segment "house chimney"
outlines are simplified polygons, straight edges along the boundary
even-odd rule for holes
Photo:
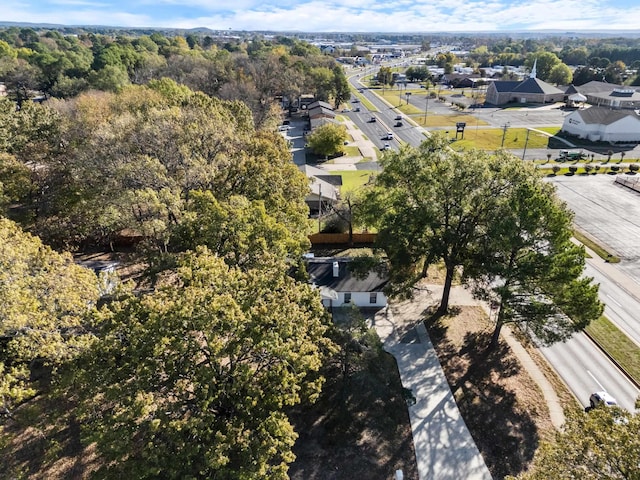
[[[333,264],[333,277],[335,278],[339,277],[339,265],[338,261],[334,261]]]

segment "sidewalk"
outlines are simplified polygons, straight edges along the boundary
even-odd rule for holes
[[[435,352],[422,321],[422,313],[426,302],[430,297],[430,292],[425,292],[412,300],[403,302],[386,308],[376,316],[373,322],[386,350],[396,358],[403,386],[411,391],[415,398],[415,404],[408,407],[420,480],[488,480],[492,478],[466,425],[461,416]]]

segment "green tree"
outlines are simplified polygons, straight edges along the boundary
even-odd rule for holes
[[[334,76],[334,91],[333,93],[334,103],[337,110],[341,104],[348,101],[351,95],[350,88],[342,67],[338,65],[336,65],[333,70]]]
[[[486,233],[464,271],[464,276],[473,279],[474,293],[481,298],[499,305],[496,324],[490,348],[496,346],[501,328],[506,323],[516,324],[522,331],[545,343],[551,343],[566,339],[602,314],[603,306],[598,299],[598,286],[590,284],[592,279],[582,277],[585,260],[585,249],[572,243],[572,214],[556,196],[554,187],[541,179],[530,165],[524,165],[514,157],[504,159],[506,184],[492,221],[487,224]]]
[[[573,73],[567,65],[563,63],[560,63],[552,67],[547,81],[554,84],[559,85],[568,85],[571,81],[573,77]]]
[[[568,414],[563,429],[555,434],[555,440],[543,442],[537,453],[531,471],[518,476],[519,480],[544,480],[548,479],[567,480],[579,479],[584,480],[628,480],[640,478],[640,435],[640,415],[630,413],[616,407],[612,408],[599,407],[588,412],[572,411]]]
[[[555,66],[561,63],[561,60],[554,53],[545,51],[537,51],[528,55],[525,65],[532,70],[534,63],[536,64],[537,78],[546,81],[548,80],[552,70]]]
[[[317,154],[323,156],[333,155],[342,151],[343,145],[347,137],[346,128],[342,125],[330,124],[326,124],[315,129],[312,133],[307,136],[307,141],[311,149]]]
[[[90,270],[75,264],[69,254],[61,255],[41,243],[39,239],[23,232],[16,224],[7,219],[0,218],[0,298],[3,308],[0,320],[0,411],[9,414],[14,403],[22,400],[36,392],[30,382],[30,368],[38,364],[54,368],[80,352],[93,337],[87,326],[86,317],[98,298],[98,282],[94,273]]]
[[[442,314],[447,312],[451,286],[457,269],[466,264],[480,239],[485,235],[487,223],[492,220],[496,203],[504,188],[505,179],[501,174],[503,155],[493,156],[475,151],[460,153],[451,150],[445,137],[435,134],[417,148],[403,147],[400,152],[391,152],[382,160],[383,170],[376,178],[375,184],[366,194],[361,206],[365,221],[378,229],[377,245],[384,250],[389,260],[391,276],[391,294],[409,295],[414,284],[425,275],[429,265],[439,260],[443,261],[446,269],[445,285],[438,312]]]
[[[78,397],[85,442],[96,442],[98,451],[106,461],[99,474],[106,478],[213,478],[230,479],[247,478],[286,479],[287,464],[295,459],[291,451],[296,435],[284,411],[304,399],[316,398],[323,380],[316,373],[332,345],[325,337],[326,317],[318,295],[309,285],[293,281],[281,267],[242,272],[230,267],[204,249],[184,256],[175,270],[160,278],[154,293],[124,298],[99,314],[99,341],[77,361],[67,384],[69,394]]]
[[[388,85],[389,86],[393,86],[393,73],[390,67],[385,66],[381,66],[377,74],[376,80],[384,87]]]
[[[263,201],[250,201],[245,197],[235,196],[226,201],[218,201],[210,191],[201,192],[193,190],[190,194],[182,219],[176,230],[177,242],[180,250],[194,250],[199,246],[204,246],[231,265],[244,269],[257,267],[268,255],[275,259],[298,258],[309,244],[303,232],[296,236],[281,223],[267,213]]]

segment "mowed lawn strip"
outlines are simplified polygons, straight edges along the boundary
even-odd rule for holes
[[[588,237],[578,230],[574,230],[573,234],[575,238],[581,243],[587,247],[592,250],[600,257],[610,263],[620,263],[620,258],[613,255],[609,252],[603,247],[599,244],[592,240]]]
[[[640,347],[603,315],[599,319],[593,322],[585,328],[586,333],[606,352],[635,380],[636,384],[640,384]]]
[[[554,127],[545,127],[536,129],[546,132],[552,136],[548,136],[530,129],[527,141],[527,128],[509,128],[505,133],[502,129],[488,128],[479,129],[475,128],[475,119],[470,119],[467,123],[463,139],[458,140],[451,144],[456,150],[474,148],[485,150],[495,150],[500,148],[511,149],[524,149],[525,143],[528,149],[536,149],[547,148],[550,140],[554,134],[558,132],[560,128]],[[504,134],[504,144],[502,140]]]
[[[377,172],[373,170],[344,170],[340,171],[331,171],[331,174],[336,175],[342,175],[342,186],[340,190],[343,197],[348,193],[359,189],[368,183],[369,181]]]

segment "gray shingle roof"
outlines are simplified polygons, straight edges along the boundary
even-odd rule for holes
[[[513,90],[514,92],[523,93],[550,94],[555,94],[564,93],[563,91],[537,78],[527,78],[527,79],[518,84]]]
[[[365,278],[357,278],[349,269],[350,260],[346,258],[313,258],[308,261],[307,270],[313,283],[320,287],[328,287],[338,292],[377,292],[382,291],[388,280],[387,278],[381,278],[376,271],[370,271]],[[333,262],[338,260],[339,268],[339,277],[333,277]]]
[[[497,81],[493,83],[493,84],[498,92],[509,92],[513,91],[516,86],[522,82],[518,81]]]
[[[632,116],[640,121],[640,115],[631,110],[614,110],[606,108],[592,107],[587,109],[577,111],[578,114],[586,124],[594,124],[609,125],[618,121],[619,120],[628,116]]]

